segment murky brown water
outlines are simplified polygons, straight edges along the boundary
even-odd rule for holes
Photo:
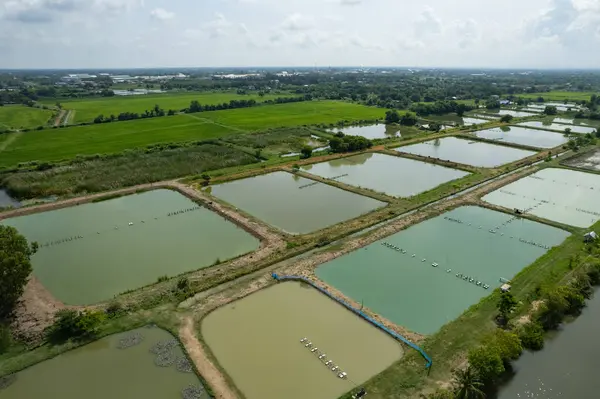
[[[181,391],[190,385],[201,386],[197,376],[192,372],[179,372],[175,365],[160,367],[155,364],[156,355],[149,351],[157,342],[173,340],[172,336],[167,332],[158,328],[142,328],[131,332],[108,337],[38,364],[18,373],[15,382],[0,392],[0,399],[126,399],[177,399],[181,398]],[[141,333],[143,340],[139,345],[124,349],[118,349],[119,340],[132,333]],[[183,358],[183,351],[178,346],[173,349],[173,355],[177,358]],[[208,399],[208,394],[201,396]]]
[[[247,399],[335,399],[385,369],[402,356],[402,348],[395,340],[308,285],[295,282],[285,282],[255,293],[243,299],[220,308],[206,317],[202,324],[202,334],[218,361]],[[342,380],[324,364],[326,359],[330,360],[349,376]],[[319,350],[313,352],[299,341],[306,336]],[[320,353],[327,354],[323,360],[318,359]]]

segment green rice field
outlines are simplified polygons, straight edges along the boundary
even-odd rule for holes
[[[0,130],[13,129],[33,128],[46,125],[49,119],[52,115],[52,111],[48,110],[20,105],[6,105],[4,106],[0,106]]]
[[[76,111],[70,122],[72,123],[89,122],[101,114],[105,116],[116,115],[123,112],[129,112],[142,113],[153,108],[157,105],[166,110],[172,109],[177,111],[189,107],[191,101],[196,100],[203,105],[213,105],[227,103],[231,100],[249,100],[253,99],[260,102],[281,97],[292,97],[296,95],[286,93],[280,94],[267,94],[261,98],[258,94],[245,95],[241,95],[231,92],[207,93],[194,93],[185,92],[181,93],[172,93],[141,95],[107,97],[101,98],[90,98],[70,100],[59,100],[64,109]],[[50,103],[54,105],[55,101]]]
[[[570,234],[566,231],[484,208],[465,206],[421,223],[322,265],[315,270],[318,277],[352,299],[393,322],[423,334],[432,334],[445,324],[457,318],[467,309],[501,285],[504,279],[510,279],[522,269],[546,253],[548,249],[561,243]]]
[[[231,110],[216,111],[129,121],[28,132],[10,143],[4,149],[0,158],[0,167],[14,166],[20,163],[34,161],[55,161],[74,158],[78,155],[88,155],[120,152],[127,149],[147,146],[152,144],[213,139],[236,133],[282,126],[291,126],[307,124],[332,123],[343,120],[373,119],[384,115],[385,110],[348,103],[332,101],[309,102],[269,105]]]
[[[572,101],[579,100],[590,100],[591,95],[599,93],[591,92],[580,92],[558,91],[551,91],[549,92],[518,94],[519,98],[520,97],[532,99],[536,99],[539,97],[543,97],[545,101],[551,100],[558,101],[563,101],[568,100]]]
[[[224,111],[215,111],[193,114],[221,124],[247,130],[256,130],[274,127],[282,127],[322,123],[327,124],[336,123],[341,120],[356,121],[368,119],[383,119],[385,115],[385,109],[365,106],[356,104],[338,101],[309,101],[305,102],[272,105]]]
[[[196,119],[185,114],[176,116],[84,126],[28,132],[23,134],[6,146],[0,158],[0,167],[12,166],[22,162],[34,161],[56,161],[73,158],[79,155],[89,155],[105,153],[116,153],[130,148],[143,147],[151,144],[184,141],[213,139],[234,133],[232,129],[205,121]]]

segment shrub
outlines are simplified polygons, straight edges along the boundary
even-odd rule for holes
[[[177,283],[177,289],[181,291],[185,291],[189,290],[190,286],[190,283],[188,279],[189,278],[183,277],[179,279]]]
[[[105,319],[105,313],[98,311],[85,311],[79,312],[75,310],[64,309],[57,312],[55,316],[55,322],[47,329],[47,336],[50,342],[55,343],[60,343],[72,339],[79,340],[93,338],[97,333],[100,326]]]
[[[115,318],[119,316],[124,313],[124,309],[121,303],[116,301],[109,304],[109,305],[106,309],[106,313],[109,318]]]
[[[527,349],[536,351],[542,349],[544,345],[544,331],[542,327],[539,323],[535,322],[531,322],[524,325],[519,331],[519,338],[523,347]]]

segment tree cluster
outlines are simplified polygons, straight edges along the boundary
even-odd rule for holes
[[[100,115],[95,118],[93,122],[97,124],[102,123],[107,123],[117,121],[123,121],[139,119],[143,119],[157,117],[161,117],[167,115],[175,115],[175,110],[170,110],[166,113],[157,103],[152,110],[146,110],[142,113],[124,112],[117,115],[118,116],[112,115],[108,116]]]
[[[395,110],[387,110],[385,116],[385,120],[384,118],[386,124],[391,124],[398,123],[404,126],[412,126],[416,125],[418,121],[417,117],[414,113],[410,112],[406,112],[401,115]]]
[[[345,135],[342,133],[338,133],[329,141],[329,145],[332,152],[337,153],[359,151],[373,147],[372,141],[365,138],[361,136],[355,136]]]
[[[419,116],[440,115],[451,113],[455,113],[461,117],[465,114],[464,113],[471,110],[475,108],[475,107],[453,101],[437,101],[431,104],[425,103],[415,103],[409,108]]]
[[[32,271],[30,258],[37,250],[37,243],[28,243],[27,239],[19,233],[15,228],[8,226],[0,225],[0,354],[4,353],[11,344],[11,336],[9,326],[9,319],[13,313],[24,290],[25,286]]]

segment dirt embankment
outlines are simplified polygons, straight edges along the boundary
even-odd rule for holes
[[[196,368],[205,380],[210,386],[216,398],[221,399],[237,399],[238,395],[233,391],[221,373],[209,358],[200,342],[196,336],[193,318],[188,315],[183,321],[182,326],[179,331],[179,337],[187,352],[190,358],[194,363]]]

